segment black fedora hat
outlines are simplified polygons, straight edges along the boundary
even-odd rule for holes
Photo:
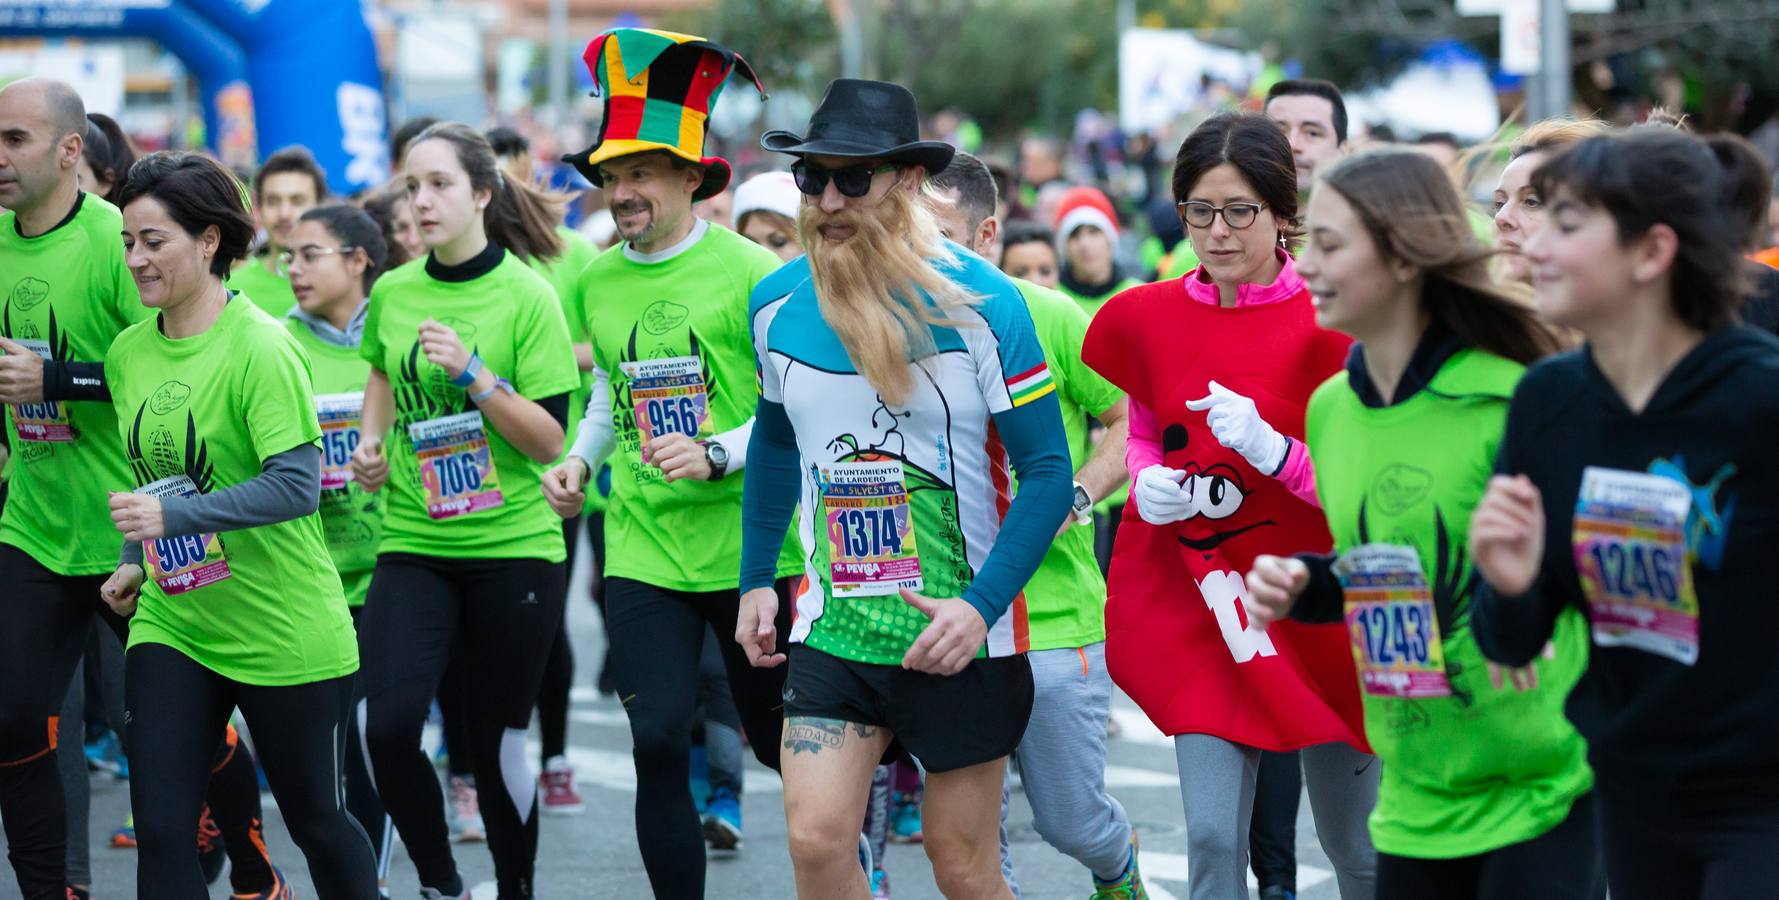
[[[920,122],[914,95],[904,86],[887,82],[843,78],[832,81],[812,115],[806,137],[783,130],[769,131],[761,137],[761,145],[765,150],[799,156],[816,155],[856,158],[877,158],[896,163],[918,165],[932,175],[948,167],[956,150],[945,142],[920,140]]]

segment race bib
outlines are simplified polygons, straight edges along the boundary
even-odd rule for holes
[[[409,434],[416,454],[430,518],[438,521],[502,506],[504,502],[483,426],[483,416],[478,410],[419,422],[409,426]]]
[[[821,486],[829,546],[831,584],[835,597],[895,595],[901,587],[918,590],[923,586],[903,468],[899,462],[834,463],[821,472]]]
[[[1417,552],[1412,547],[1382,544],[1367,544],[1350,550],[1336,562],[1333,571],[1343,587],[1346,623],[1363,691],[1371,695],[1410,699],[1443,697],[1451,695],[1435,607]]]
[[[360,441],[363,400],[363,393],[317,395],[316,400],[320,427],[322,432],[321,491],[343,490],[351,480],[350,459]]]
[[[172,536],[143,542],[144,559],[149,575],[166,595],[175,596],[228,579],[232,576],[218,533],[212,532],[192,535]],[[192,481],[183,474],[162,479],[137,489],[135,493],[158,497],[196,497],[198,493]]]
[[[40,403],[18,404],[13,407],[15,427],[20,441],[31,442],[59,443],[72,442],[75,438],[74,428],[69,420],[65,404],[53,401],[45,401]],[[43,340],[20,340],[16,342],[29,349],[46,361],[53,359],[50,343]]]
[[[620,367],[628,379],[637,426],[642,444],[646,445],[656,437],[668,434],[681,434],[696,438],[708,417],[708,396],[700,358],[695,355],[662,359],[620,363]]]
[[[1574,522],[1573,539],[1576,567],[1589,607],[1593,639],[1599,646],[1629,646],[1691,666],[1697,662],[1699,606],[1692,581],[1686,530],[1692,499],[1687,487],[1670,479],[1643,473],[1588,466],[1584,471]]]

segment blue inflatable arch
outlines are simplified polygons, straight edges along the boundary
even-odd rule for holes
[[[374,39],[363,17],[359,0],[89,0],[85,2],[0,0],[0,36],[146,37],[157,41],[178,57],[199,82],[210,149],[229,162],[253,161],[285,146],[300,144],[309,148],[326,171],[334,193],[349,194],[382,184],[389,175],[386,114]]]

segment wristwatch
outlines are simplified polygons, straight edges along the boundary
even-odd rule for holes
[[[1079,482],[1074,482],[1073,487],[1071,510],[1078,524],[1086,525],[1092,521],[1093,500],[1087,491]]]
[[[730,459],[729,453],[723,445],[713,440],[706,440],[698,442],[704,449],[711,471],[709,480],[714,481],[721,480],[725,475]]]

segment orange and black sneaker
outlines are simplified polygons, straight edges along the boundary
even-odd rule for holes
[[[231,893],[232,900],[296,900],[297,895],[287,879],[277,867],[272,866],[273,884],[265,890],[255,893]]]

